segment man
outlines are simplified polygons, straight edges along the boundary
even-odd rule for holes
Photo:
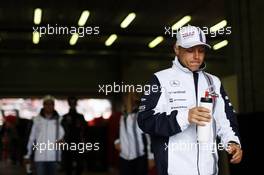
[[[125,95],[123,100],[124,102],[124,112],[120,119],[119,132],[119,138],[115,142],[115,147],[120,153],[120,161],[119,165],[120,175],[148,175],[148,168],[151,169],[153,165],[153,155],[150,150],[150,140],[148,135],[144,134],[138,126],[137,121],[138,111],[138,107],[140,102],[140,98],[138,93],[133,92],[129,92],[129,93]]]
[[[64,131],[60,123],[60,116],[54,108],[55,102],[55,98],[49,95],[46,95],[43,100],[43,106],[38,117],[34,118],[27,147],[27,154],[23,157],[26,159],[25,163],[29,162],[29,158],[34,150],[34,159],[36,171],[37,175],[45,175],[47,174],[52,175],[56,175],[57,166],[57,162],[60,161],[60,152],[57,145],[61,142],[64,135]]]
[[[63,116],[62,124],[64,128],[65,132],[65,136],[64,138],[65,142],[71,145],[71,143],[75,143],[77,145],[82,142],[83,144],[84,140],[84,135],[86,124],[85,120],[83,115],[77,112],[76,108],[77,104],[77,98],[75,97],[69,97],[68,99],[68,103],[70,108],[68,113]],[[83,170],[83,157],[82,153],[79,153],[79,150],[73,151],[69,150],[65,150],[62,155],[63,159],[63,163],[64,169],[67,175],[72,175],[74,171],[75,172],[74,174],[78,175],[82,175],[81,174]],[[76,167],[72,167],[75,163]]]
[[[152,90],[142,97],[138,121],[140,128],[145,132],[151,135],[153,147],[154,156],[158,171],[160,175],[216,175],[218,171],[217,163],[218,157],[215,147],[216,143],[216,135],[220,137],[222,145],[232,156],[230,163],[239,163],[242,158],[242,152],[239,139],[238,129],[232,106],[219,79],[215,76],[207,73],[203,71],[205,67],[204,59],[205,55],[205,48],[211,48],[206,42],[206,38],[204,33],[200,28],[192,26],[188,26],[180,29],[177,34],[177,41],[174,49],[176,56],[172,68],[161,71],[154,74],[151,83]],[[206,144],[202,144],[197,141],[197,126],[204,126],[206,122],[212,122],[212,131],[210,139]],[[208,91],[210,91],[210,95],[214,100],[213,109],[209,109],[199,106],[200,99]],[[211,110],[213,115],[210,115]]]

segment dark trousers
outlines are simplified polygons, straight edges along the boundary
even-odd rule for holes
[[[148,163],[147,158],[146,156],[142,156],[132,160],[127,160],[120,157],[120,175],[147,175],[148,173]]]
[[[64,170],[66,175],[73,175],[71,174],[77,175],[81,175],[83,170],[83,158],[82,154],[75,151],[64,151],[62,154],[62,162],[63,168]]]
[[[39,175],[53,175],[57,174],[57,162],[35,162],[36,174]]]

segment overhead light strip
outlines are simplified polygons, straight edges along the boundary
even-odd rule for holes
[[[116,39],[117,39],[117,35],[116,34],[112,34],[105,42],[106,47],[107,46],[111,46]]]
[[[79,19],[78,24],[80,26],[84,26],[87,21],[90,14],[91,13],[87,10],[83,11]]]
[[[180,28],[186,24],[190,21],[191,21],[191,16],[185,16],[182,18],[171,27],[173,29],[171,30],[176,30]]]
[[[75,45],[76,44],[79,37],[80,36],[76,33],[74,33],[71,37],[70,41],[69,42],[70,45]]]
[[[226,20],[222,20],[222,21],[218,23],[211,27],[210,28],[210,32],[215,32],[221,29],[222,28],[223,28],[227,25],[227,21]]]
[[[229,41],[226,40],[222,41],[214,45],[213,48],[215,50],[217,50],[224,47],[229,43],[227,42]]]
[[[34,11],[34,24],[39,25],[41,23],[42,13],[42,9],[38,8],[37,7]]]
[[[129,14],[128,15],[121,23],[120,26],[122,28],[127,28],[131,22],[135,19],[136,15],[134,12]]]
[[[33,32],[32,41],[34,44],[38,44],[40,40],[40,33],[38,32]]]
[[[163,41],[165,39],[161,36],[159,36],[157,37],[148,44],[149,48],[154,48],[155,47]]]

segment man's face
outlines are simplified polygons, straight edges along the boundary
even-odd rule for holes
[[[179,46],[176,46],[175,48],[175,52],[178,58],[180,59],[181,63],[192,71],[197,71],[203,62],[204,61],[205,53],[205,48],[203,45],[200,45],[189,48],[183,48]]]
[[[71,109],[72,108],[76,108],[77,104],[77,100],[74,100],[72,99],[68,101],[68,103]]]
[[[48,114],[52,114],[54,110],[54,102],[49,100],[47,101],[45,101],[43,105],[44,109],[44,113]]]

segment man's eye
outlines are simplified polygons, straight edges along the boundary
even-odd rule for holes
[[[193,49],[187,49],[187,52],[193,52]]]
[[[203,49],[199,49],[200,54],[201,53],[205,52],[205,50]]]

